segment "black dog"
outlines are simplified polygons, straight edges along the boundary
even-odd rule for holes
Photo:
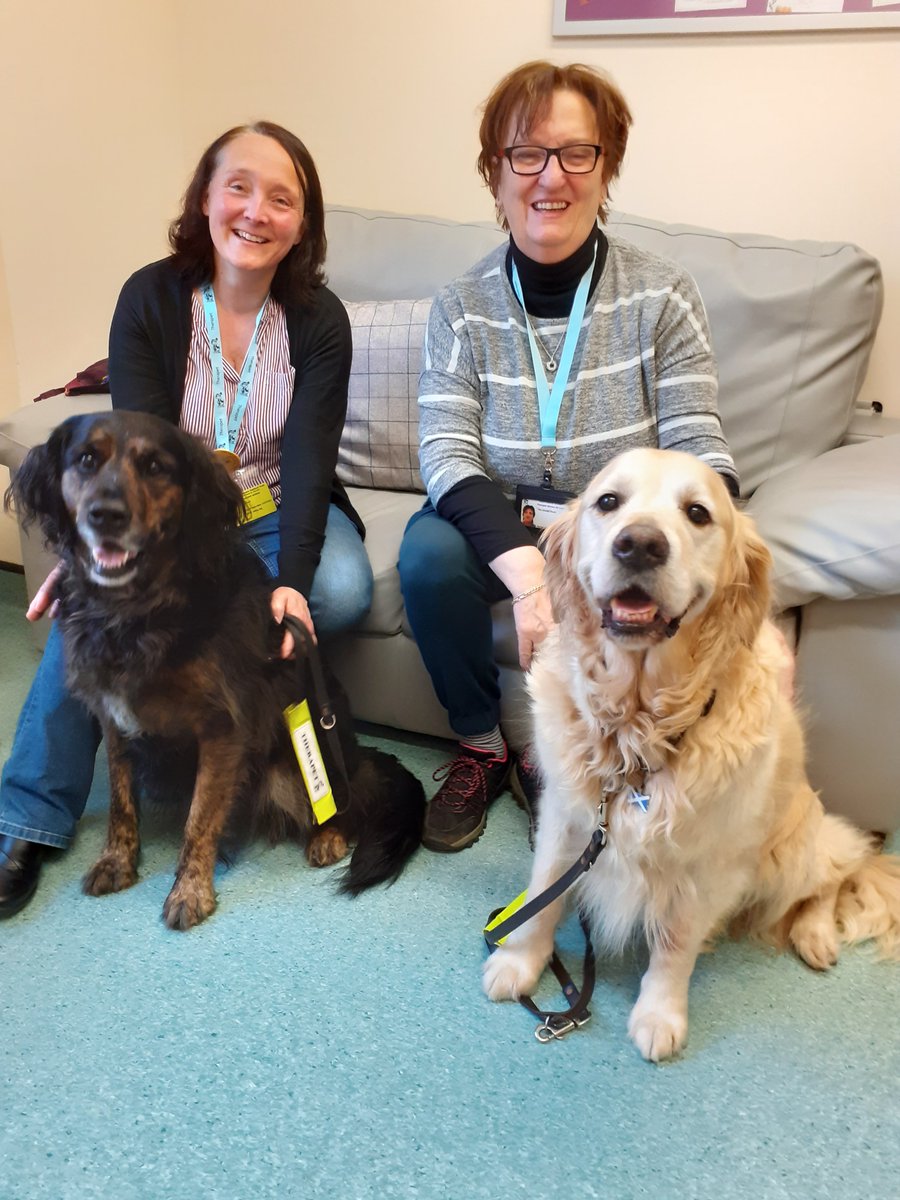
[[[111,802],[107,845],[82,885],[92,896],[122,890],[137,881],[139,798],[188,796],[190,804],[176,879],[162,911],[168,927],[187,930],[214,911],[213,869],[226,821],[275,840],[291,835],[301,840],[312,865],[334,864],[356,844],[341,886],[349,894],[397,877],[419,843],[425,803],[422,786],[394,757],[357,745],[345,698],[331,677],[326,686],[335,705],[339,752],[320,731],[318,742],[339,812],[317,826],[282,710],[307,697],[315,729],[320,715],[315,691],[297,678],[310,666],[302,646],[296,648],[300,666],[277,657],[282,633],[271,617],[268,581],[237,527],[242,502],[240,490],[214,456],[201,444],[158,417],[118,412],[70,418],[28,454],[9,491],[24,522],[37,520],[65,566],[58,591],[69,686],[101,721],[109,759]]]

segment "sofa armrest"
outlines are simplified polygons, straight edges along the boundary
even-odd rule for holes
[[[868,407],[858,408],[851,420],[841,444],[846,445],[856,444],[876,438],[892,436],[900,434],[900,417],[890,417],[872,410]]]
[[[0,462],[15,473],[30,448],[46,441],[53,429],[67,418],[76,415],[110,410],[111,404],[110,396],[106,393],[90,393],[72,397],[61,395],[36,403],[31,403],[0,417]]]
[[[839,600],[900,594],[900,434],[842,446],[764,482],[746,506],[774,555],[775,610],[806,604],[819,597]]]

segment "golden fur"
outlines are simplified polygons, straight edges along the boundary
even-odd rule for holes
[[[708,940],[728,925],[782,946],[789,943],[807,964],[821,970],[836,962],[840,942],[876,937],[883,953],[896,956],[900,947],[900,860],[879,855],[873,839],[823,809],[805,774],[803,733],[785,688],[786,650],[768,617],[770,556],[749,518],[736,510],[719,476],[690,455],[637,449],[615,458],[548,532],[546,578],[559,624],[542,646],[530,675],[535,747],[543,778],[530,897],[539,893],[569,867],[588,843],[603,795],[609,802],[609,844],[574,892],[600,946],[619,950],[637,929],[646,935],[651,956],[628,1031],[644,1057],[657,1061],[678,1052],[687,1040],[687,987],[698,954]],[[485,964],[485,991],[496,1000],[530,993],[548,960],[563,903],[560,899],[516,932]],[[630,799],[635,792],[648,798],[646,812]]]

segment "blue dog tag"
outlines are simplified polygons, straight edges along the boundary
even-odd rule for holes
[[[649,796],[639,792],[632,787],[629,798],[629,802],[640,808],[643,813],[648,812]]]

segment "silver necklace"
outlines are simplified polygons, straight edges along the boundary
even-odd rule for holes
[[[553,352],[550,353],[542,337],[538,335],[527,313],[526,318],[534,334],[546,356],[545,361],[545,369],[553,374],[557,370],[558,364],[558,354],[566,335],[568,324],[564,329],[562,334],[559,339]]]

